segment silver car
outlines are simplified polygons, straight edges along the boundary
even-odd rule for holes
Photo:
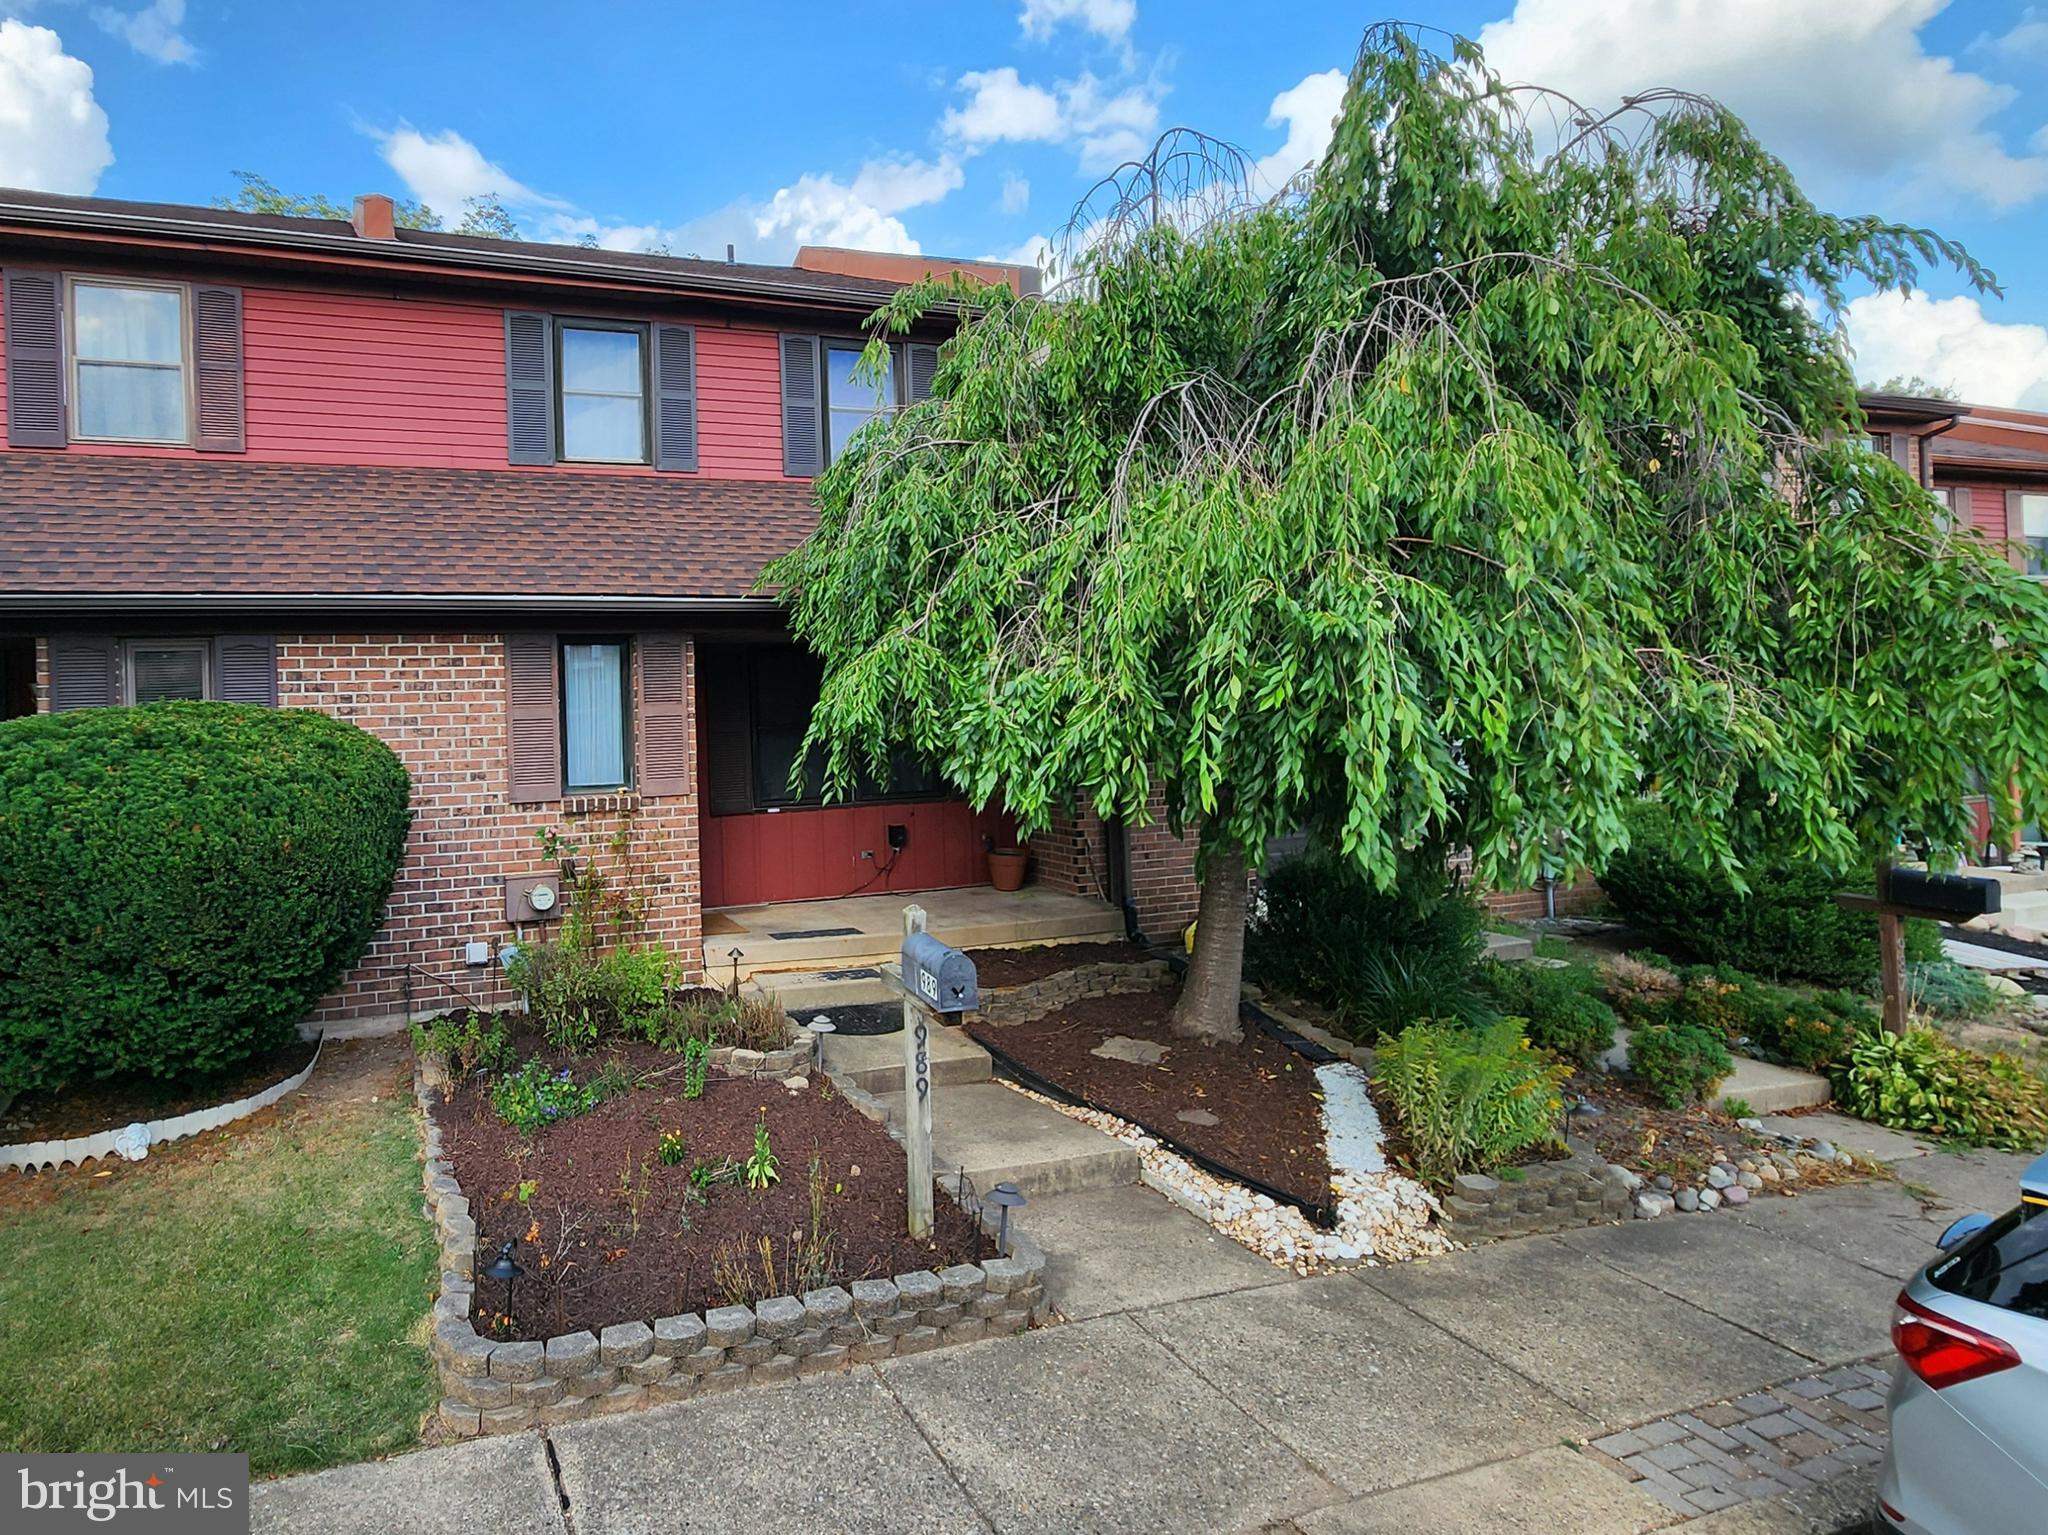
[[[1900,1357],[1889,1400],[1889,1442],[1879,1489],[1875,1528],[1905,1535],[2039,1535],[2048,1530],[2048,1156],[2041,1157],[2023,1176],[2020,1205],[2001,1217],[1968,1216],[1941,1237],[1944,1255],[1912,1279],[1898,1296],[1891,1335]]]

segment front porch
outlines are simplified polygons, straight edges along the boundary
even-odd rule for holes
[[[1034,885],[1010,893],[980,886],[711,908],[704,911],[703,973],[715,984],[767,973],[812,973],[867,969],[896,956],[902,944],[902,909],[911,903],[925,907],[929,930],[942,941],[960,949],[1067,941],[1115,941],[1124,938],[1124,914],[1109,902]]]

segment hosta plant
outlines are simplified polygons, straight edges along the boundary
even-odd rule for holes
[[[2037,1152],[2048,1139],[2048,1086],[2010,1056],[1982,1055],[1958,1045],[1931,1029],[1913,1028],[1899,1036],[1876,1030],[1863,1034],[1834,1078],[1835,1101],[1847,1112],[1894,1129],[1937,1135],[1967,1144],[2021,1152]]]

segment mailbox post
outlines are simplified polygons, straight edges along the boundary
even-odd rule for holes
[[[926,912],[917,905],[904,907],[900,975],[895,979],[903,991],[904,1117],[908,1191],[908,1233],[915,1238],[928,1237],[933,1225],[933,1111],[930,1053],[930,1029],[932,1016],[969,1011],[978,1005],[978,989],[972,961],[928,934]]]
[[[1874,897],[1851,893],[1836,894],[1835,902],[1846,909],[1872,912],[1877,916],[1884,1029],[1893,1034],[1903,1034],[1908,1027],[1909,1012],[1905,981],[1904,920],[1916,917],[1948,922],[2001,911],[2001,889],[1995,879],[1934,874],[1910,869],[1894,869],[1888,859],[1877,865],[1878,894]]]

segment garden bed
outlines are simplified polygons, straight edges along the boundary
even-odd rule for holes
[[[1171,993],[1151,992],[1080,999],[1033,1020],[996,1025],[971,1020],[967,1031],[981,1044],[1084,1103],[1127,1120],[1222,1166],[1248,1182],[1270,1188],[1321,1212],[1331,1204],[1331,1176],[1317,1080],[1309,1063],[1272,1037],[1250,1029],[1238,1043],[1210,1044],[1178,1037],[1170,1028]]]
[[[493,1337],[536,1338],[820,1288],[825,1285],[971,1261],[985,1251],[979,1229],[958,1207],[941,1200],[933,1240],[916,1243],[905,1234],[905,1160],[900,1147],[823,1084],[792,1076],[791,1083],[711,1079],[697,1099],[686,1098],[676,1055],[630,1043],[593,1058],[558,1060],[579,1079],[616,1059],[640,1084],[580,1115],[525,1135],[500,1118],[484,1081],[466,1080],[432,1107],[447,1159],[475,1220],[478,1245],[489,1256],[508,1238],[527,1277],[513,1285],[509,1308],[501,1285],[482,1283]],[[754,1149],[757,1123],[765,1126],[779,1176],[763,1190],[746,1187],[741,1170]],[[666,1134],[682,1138],[673,1163],[661,1159]]]
[[[0,1115],[0,1145],[77,1138],[139,1122],[167,1120],[244,1098],[297,1074],[310,1064],[318,1048],[317,1040],[295,1039],[227,1071],[182,1083],[134,1074],[76,1083],[60,1091],[22,1093]]]
[[[1047,944],[1021,948],[984,948],[967,951],[967,956],[975,965],[978,986],[983,990],[1014,987],[1086,966],[1142,964],[1154,958],[1143,947],[1127,942],[1092,941],[1075,943]]]

